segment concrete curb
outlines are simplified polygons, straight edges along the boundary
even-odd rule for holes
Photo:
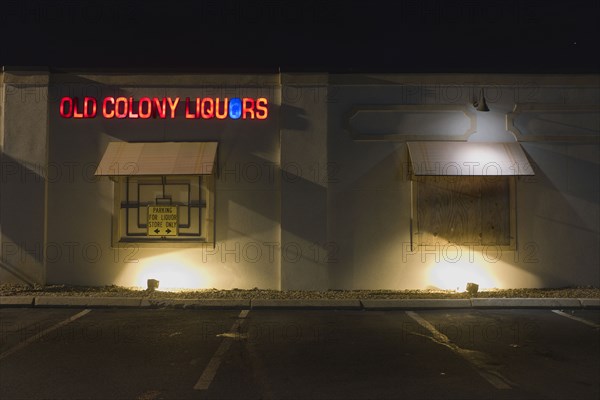
[[[585,298],[587,299],[579,299],[583,308],[586,309],[599,309],[600,307],[600,299],[591,299]]]
[[[140,307],[147,308],[180,308],[203,309],[250,309],[250,300],[236,299],[142,299]]]
[[[275,299],[253,299],[251,302],[251,309],[336,309],[357,310],[361,310],[361,302],[357,299]]]
[[[298,309],[369,310],[455,309],[600,309],[600,299],[594,298],[579,299],[573,298],[484,298],[462,299],[169,299],[134,297],[36,296],[0,296],[0,307],[36,307],[139,308],[229,309]]]
[[[32,307],[34,304],[34,296],[0,296],[0,307],[19,306],[28,306]]]
[[[388,299],[365,299],[360,301],[365,310],[387,310],[400,309],[404,310],[411,309],[440,309],[463,308],[471,308],[471,303],[469,299]]]
[[[475,298],[470,300],[473,308],[540,308],[544,309],[567,308],[582,308],[581,302],[577,299],[567,298]]]
[[[78,297],[56,296],[40,296],[35,298],[34,307],[106,307],[131,308],[140,307],[142,299],[141,297]]]

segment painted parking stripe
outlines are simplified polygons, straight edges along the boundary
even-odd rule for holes
[[[49,333],[84,316],[90,312],[91,312],[91,309],[86,309],[82,311],[34,335],[19,343],[11,348],[0,354],[0,360],[5,358],[21,349],[38,340]]]
[[[232,341],[229,336],[222,335],[224,338],[217,350],[205,368],[201,376],[193,388],[195,390],[204,390],[208,389],[214,378],[222,361],[230,347],[232,343]],[[237,333],[248,314],[250,310],[242,310],[238,316],[238,317],[228,332]]]
[[[600,325],[582,318],[569,314],[559,310],[552,310],[552,312],[556,314],[582,323],[595,328],[600,328]]]
[[[458,346],[454,343],[445,335],[439,331],[429,322],[415,312],[409,311],[405,313],[420,325],[427,329],[433,335],[429,338],[437,343],[447,347],[473,365],[479,374],[491,384],[498,389],[511,389],[511,382],[497,371],[489,366],[490,356],[484,353],[475,350],[463,349]]]

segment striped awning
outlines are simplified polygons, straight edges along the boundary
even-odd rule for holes
[[[110,142],[94,174],[98,176],[129,176],[152,175],[210,175],[214,171],[218,142],[178,142],[144,143]]]

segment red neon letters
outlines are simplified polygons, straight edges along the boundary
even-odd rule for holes
[[[72,98],[68,97],[64,97],[60,103],[60,115],[64,118],[95,118],[97,111],[97,106],[96,99],[91,97],[84,97],[83,103],[80,107],[78,97]]]
[[[79,119],[94,118],[99,115],[106,119],[147,119],[151,118],[170,119],[181,117],[188,119],[223,119],[262,120],[268,118],[268,100],[264,98],[189,98],[181,99],[177,97],[142,97],[138,99],[120,96],[122,97],[104,97],[101,102],[92,97],[84,97],[82,102],[78,97],[63,97],[60,102],[59,111],[61,117],[68,119],[72,118]]]

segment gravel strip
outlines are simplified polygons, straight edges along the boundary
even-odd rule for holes
[[[212,289],[170,292],[157,290],[153,292],[116,286],[90,287],[66,285],[29,286],[10,284],[0,284],[0,296],[73,296],[106,297],[129,297],[186,299],[341,299],[466,299],[471,297],[467,292],[421,290],[345,290],[305,291],[293,290],[287,291],[265,290],[256,288],[252,289],[240,289],[224,290]],[[600,288],[588,287],[577,287],[575,288],[540,289],[505,289],[479,292],[475,297],[488,298],[582,298],[595,299],[600,298]]]

